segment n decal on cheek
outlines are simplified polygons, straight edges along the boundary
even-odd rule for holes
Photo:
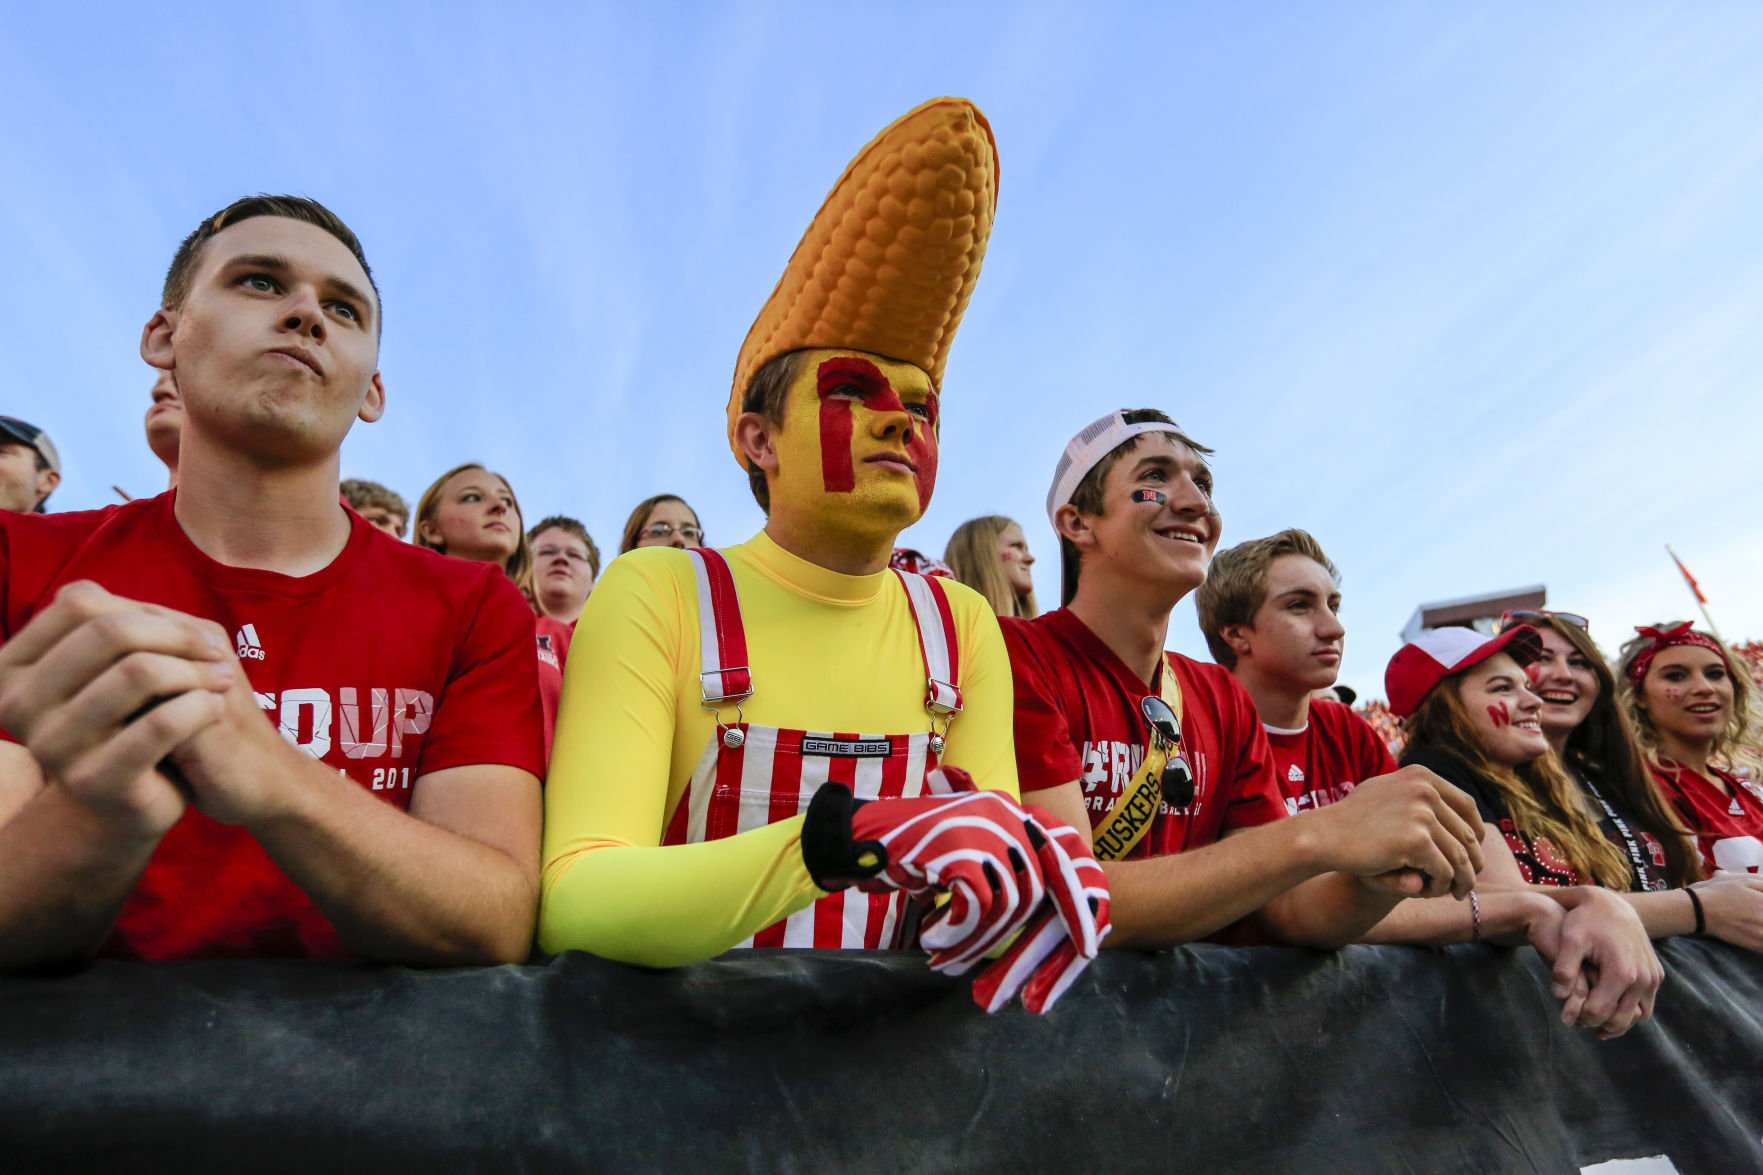
[[[1496,729],[1510,725],[1510,710],[1508,704],[1504,702],[1487,705],[1486,709]]]
[[[1135,503],[1143,503],[1163,505],[1167,503],[1169,497],[1162,492],[1150,489],[1139,489],[1132,492],[1130,500]]]

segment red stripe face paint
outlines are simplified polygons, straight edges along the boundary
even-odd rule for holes
[[[829,493],[851,493],[856,487],[854,448],[858,404],[871,413],[897,414],[906,417],[909,434],[904,449],[915,468],[914,477],[921,512],[928,504],[935,482],[938,454],[936,437],[937,397],[933,391],[926,402],[927,416],[921,419],[910,413],[886,375],[873,363],[859,356],[845,355],[824,360],[817,369],[817,382],[823,487]]]
[[[914,477],[918,493],[920,512],[928,507],[935,485],[938,460],[937,424],[939,413],[938,395],[933,391],[926,402],[928,416],[914,427],[914,436],[906,445],[907,452],[916,466]]]
[[[820,399],[819,418],[823,483],[826,492],[847,493],[855,489],[855,475],[852,450],[854,403],[850,393],[879,384],[885,388],[886,380],[872,363],[852,357],[840,357],[824,361],[818,368],[817,383]]]
[[[1510,725],[1511,719],[1509,705],[1503,701],[1486,706],[1486,710],[1496,730]]]

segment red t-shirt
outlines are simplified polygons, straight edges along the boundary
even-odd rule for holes
[[[1103,822],[1143,759],[1149,736],[1140,708],[1142,698],[1157,691],[1137,677],[1110,648],[1066,608],[1029,620],[1001,618],[1015,681],[1015,743],[1020,786],[1024,794],[1080,779],[1092,827]],[[1269,823],[1287,815],[1261,724],[1245,688],[1224,669],[1174,653],[1165,654],[1182,691],[1182,751],[1195,777],[1194,803],[1179,810],[1162,801],[1150,829],[1129,856],[1133,858],[1166,855],[1215,843],[1225,832]]]
[[[536,615],[535,621],[538,667],[543,723],[543,737],[547,763],[553,740],[563,680],[563,671],[574,626],[543,615]]]
[[[1763,871],[1763,789],[1749,779],[1713,767],[1709,769],[1730,788],[1731,794],[1688,767],[1655,767],[1652,772],[1665,797],[1671,801],[1690,830],[1694,833],[1706,867],[1711,871],[1758,874]]]
[[[1339,801],[1361,782],[1395,771],[1398,767],[1384,742],[1370,725],[1347,706],[1336,702],[1312,701],[1309,708],[1309,722],[1295,733],[1264,726],[1272,754],[1275,773],[1291,815]]]
[[[349,776],[383,802],[407,811],[414,782],[429,773],[465,765],[502,764],[539,774],[543,769],[538,682],[532,652],[533,615],[518,591],[496,565],[448,558],[393,539],[354,515],[344,551],[328,566],[305,578],[227,566],[204,555],[186,536],[173,515],[174,492],[98,511],[46,515],[0,514],[0,639],[10,638],[68,581],[89,578],[113,593],[216,621],[230,633],[259,704],[289,742]],[[229,956],[346,957],[349,953],[326,918],[246,831],[214,822],[191,807],[161,841],[102,952],[111,957],[153,959]]]

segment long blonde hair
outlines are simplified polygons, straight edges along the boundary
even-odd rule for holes
[[[1733,712],[1726,725],[1716,734],[1710,752],[1710,760],[1728,767],[1733,766],[1733,753],[1740,748],[1757,744],[1758,717],[1755,711],[1758,689],[1741,658],[1734,656],[1725,643],[1701,630],[1693,630],[1718,645],[1733,687]],[[1631,681],[1628,670],[1639,655],[1654,645],[1653,637],[1637,634],[1621,647],[1616,672],[1621,703],[1648,758],[1657,764],[1660,756],[1660,737],[1644,705],[1642,688]],[[1656,631],[1675,626],[1662,623],[1653,626]]]
[[[1580,653],[1598,683],[1598,692],[1586,718],[1567,736],[1564,757],[1568,765],[1616,796],[1632,814],[1635,825],[1659,840],[1667,859],[1666,874],[1672,887],[1684,887],[1706,876],[1692,837],[1654,784],[1646,762],[1646,754],[1636,736],[1611,668],[1587,629],[1547,613],[1526,623],[1554,632]]]
[[[447,554],[445,544],[425,539],[421,524],[434,522],[439,509],[441,496],[445,486],[453,477],[471,470],[479,470],[501,481],[512,499],[519,520],[513,528],[518,538],[518,543],[513,553],[504,560],[502,565],[505,572],[531,603],[534,598],[531,549],[524,527],[524,516],[512,486],[505,477],[476,462],[468,462],[457,466],[443,474],[426,489],[419,500],[413,527],[412,540],[420,546]]]
[[[1039,615],[1034,590],[1019,596],[1010,582],[999,555],[999,546],[1003,533],[1016,523],[1008,517],[993,515],[969,520],[956,529],[946,547],[944,560],[950,567],[956,579],[979,592],[999,616],[1029,618]]]
[[[1584,810],[1575,785],[1551,751],[1515,769],[1492,761],[1459,695],[1464,677],[1460,672],[1435,685],[1404,724],[1407,753],[1435,746],[1461,759],[1471,772],[1499,792],[1518,830],[1534,840],[1545,839],[1580,875],[1589,876],[1604,888],[1626,892],[1634,886],[1630,863]]]

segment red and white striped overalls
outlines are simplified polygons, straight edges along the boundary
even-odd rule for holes
[[[773,728],[747,723],[739,705],[754,692],[736,586],[725,558],[713,549],[693,549],[700,624],[702,705],[717,715],[717,724],[665,833],[664,844],[711,841],[803,814],[816,791],[827,782],[843,783],[859,798],[915,797],[923,794],[926,773],[938,764],[948,725],[961,708],[956,637],[948,599],[935,579],[897,570],[916,623],[927,682],[928,730],[904,734],[872,734]],[[899,893],[869,894],[853,889],[831,894],[736,945],[757,947],[892,948],[911,945],[916,920],[903,917],[906,902]]]

